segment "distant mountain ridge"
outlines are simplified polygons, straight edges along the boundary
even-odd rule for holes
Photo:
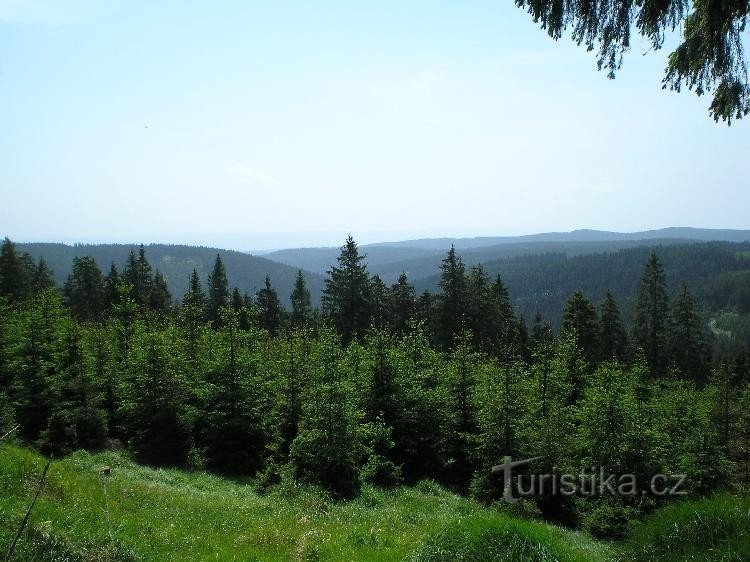
[[[261,257],[250,255],[242,252],[208,247],[160,244],[145,245],[146,256],[154,271],[158,269],[166,278],[170,291],[175,299],[181,299],[187,287],[191,270],[196,269],[201,276],[204,286],[211,271],[217,254],[222,257],[231,287],[237,286],[240,291],[254,295],[264,285],[265,275],[269,276],[282,301],[287,303],[297,275],[297,268]],[[131,250],[137,253],[139,246],[124,244],[82,244],[70,245],[58,243],[16,243],[18,251],[30,254],[36,260],[43,256],[54,273],[56,281],[61,287],[71,270],[74,257],[92,256],[106,276],[113,261],[121,271]],[[318,300],[323,287],[323,277],[316,273],[304,272],[314,303]]]
[[[366,244],[359,247],[366,256],[369,272],[379,274],[386,280],[393,280],[403,269],[413,280],[436,273],[441,258],[453,244],[459,251],[467,264],[471,264],[521,255],[554,252],[560,252],[570,255],[618,250],[630,247],[658,244],[664,245],[705,241],[742,242],[750,240],[750,230],[704,229],[685,227],[671,227],[662,229],[628,233],[583,229],[569,232],[543,233],[519,236],[459,238],[433,238]],[[292,266],[323,274],[334,265],[339,254],[339,247],[285,249],[266,253],[263,257]]]

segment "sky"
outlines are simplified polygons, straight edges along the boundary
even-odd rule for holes
[[[673,226],[750,228],[750,191],[747,180],[750,120],[718,125],[708,116],[709,97],[660,89],[668,50],[648,52],[648,45],[636,42],[615,81],[596,70],[595,55],[568,40],[553,41],[511,0],[216,1],[0,0],[0,235],[21,241],[193,243],[245,250],[340,244],[349,232],[361,243],[435,236],[513,235],[587,228],[627,231]]]

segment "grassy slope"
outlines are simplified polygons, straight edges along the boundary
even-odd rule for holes
[[[334,504],[313,488],[282,485],[266,496],[258,496],[252,488],[206,474],[191,474],[173,470],[154,470],[135,465],[119,453],[91,455],[81,453],[52,464],[45,489],[30,519],[30,531],[21,540],[16,559],[97,560],[141,559],[146,560],[435,560],[453,559],[476,560],[476,551],[487,552],[479,541],[501,539],[520,552],[544,553],[540,560],[613,560],[612,549],[583,535],[534,522],[512,519],[481,508],[472,502],[429,484],[387,492],[366,488],[359,499],[348,503]],[[4,552],[28,502],[44,463],[37,454],[10,445],[0,447],[0,552]],[[108,537],[102,479],[106,477],[114,543]],[[97,470],[104,464],[113,469],[110,477],[100,476]]]

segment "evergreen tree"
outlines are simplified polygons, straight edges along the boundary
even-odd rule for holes
[[[410,322],[415,317],[416,300],[415,291],[413,286],[408,281],[406,273],[402,271],[396,283],[391,286],[387,306],[387,316],[390,328],[395,334],[404,334]]]
[[[472,398],[476,381],[476,357],[472,351],[471,342],[471,334],[467,331],[458,333],[451,357],[448,387],[450,395],[450,404],[449,409],[451,420],[447,444],[448,462],[447,478],[450,485],[461,491],[466,491],[476,467],[475,448],[475,439],[478,432],[478,426]]]
[[[601,361],[606,361],[615,359],[621,362],[625,362],[627,358],[627,336],[622,324],[620,310],[611,293],[608,290],[601,305],[601,309],[599,325],[599,345],[600,343],[599,356]]]
[[[303,412],[299,433],[291,447],[291,461],[297,478],[309,483],[319,483],[336,498],[350,498],[358,493],[360,482],[358,464],[363,452],[360,433],[357,426],[359,415],[351,399],[353,391],[349,382],[343,377],[340,362],[340,350],[331,332],[324,331],[316,343],[314,383],[310,390],[310,395],[303,405]]]
[[[56,285],[54,280],[53,273],[49,268],[46,261],[43,257],[40,257],[34,270],[32,282],[32,290],[34,294],[50,289],[54,289]]]
[[[708,337],[696,308],[696,304],[686,285],[683,283],[683,289],[672,310],[668,343],[671,362],[680,373],[702,387],[707,383],[710,375],[708,341]]]
[[[293,290],[290,298],[292,306],[292,313],[291,318],[293,327],[304,328],[309,324],[312,312],[310,291],[308,290],[302,270],[298,270]]]
[[[20,301],[28,297],[31,292],[31,280],[28,268],[21,256],[17,255],[15,244],[6,237],[3,241],[0,251],[0,297],[5,297],[12,303]]]
[[[345,346],[354,339],[361,339],[370,325],[370,283],[366,266],[363,262],[366,256],[360,256],[357,245],[351,235],[347,239],[338,258],[338,267],[334,266],[328,272],[322,299],[323,312],[329,319],[342,337]]]
[[[374,275],[370,281],[369,295],[370,309],[370,316],[372,325],[377,329],[384,329],[388,323],[387,310],[387,306],[389,298],[388,292],[388,288],[378,275]]]
[[[63,347],[53,381],[53,396],[54,404],[47,428],[41,436],[42,449],[47,452],[62,456],[80,448],[91,450],[98,450],[104,447],[107,430],[105,414],[100,407],[99,393],[89,371],[89,365],[78,328],[74,322],[68,321],[66,326]]]
[[[436,309],[436,339],[440,347],[445,350],[452,349],[456,335],[464,328],[466,305],[466,284],[465,267],[455,250],[453,245],[447,255],[442,261],[440,268],[441,274],[439,285],[441,292],[437,298]]]
[[[272,337],[277,337],[281,323],[281,318],[282,310],[278,295],[276,291],[271,284],[270,277],[266,274],[264,287],[259,291],[256,299],[258,310],[258,316],[261,327],[268,331]]]
[[[105,288],[102,273],[94,259],[88,257],[75,257],[73,261],[72,270],[64,286],[63,292],[65,301],[74,317],[82,322],[96,321],[100,320],[104,311]]]
[[[150,309],[160,313],[168,313],[172,307],[172,297],[169,291],[166,280],[160,271],[158,269],[154,276],[151,291],[149,297],[149,305]]]
[[[206,449],[207,465],[217,471],[232,474],[253,474],[263,467],[269,440],[264,420],[269,409],[266,403],[264,383],[260,375],[256,357],[248,344],[260,334],[243,332],[239,328],[238,314],[228,306],[221,310],[221,328],[216,337],[216,347],[209,379],[210,383],[208,403],[208,421],[204,438]]]
[[[120,276],[116,264],[112,261],[109,272],[104,279],[104,306],[106,311],[111,311],[119,301],[119,295],[118,286],[120,283]]]
[[[656,255],[653,251],[646,265],[638,294],[636,306],[636,315],[633,332],[633,340],[644,352],[651,377],[659,377],[665,375],[668,361],[667,346],[669,305],[666,290],[666,282],[664,272]]]
[[[493,340],[493,354],[501,358],[509,360],[518,352],[518,339],[517,327],[509,293],[500,275],[497,276],[490,290],[491,300],[491,307],[494,319],[492,330],[495,334]]]
[[[547,323],[544,323],[540,313],[537,312],[534,317],[529,344],[533,362],[537,359],[540,353],[544,353],[550,350],[554,341],[554,337],[551,326]]]
[[[219,254],[217,254],[213,269],[208,279],[208,298],[206,308],[206,319],[218,327],[221,322],[220,313],[221,309],[228,305],[230,296],[228,279],[224,265]]]
[[[593,366],[596,362],[599,348],[598,329],[598,320],[594,305],[578,289],[567,303],[563,315],[561,333],[570,335],[574,340],[576,345],[581,349],[588,364]]]
[[[124,392],[123,405],[129,436],[129,444],[139,461],[149,465],[162,466],[185,466],[190,442],[190,429],[186,423],[184,408],[187,393],[178,351],[172,344],[177,340],[171,326],[167,331],[150,331],[140,335],[133,342]]]
[[[148,307],[151,292],[153,284],[152,268],[147,259],[144,246],[141,243],[137,258],[132,250],[129,255],[127,263],[122,274],[122,280],[129,284],[131,288],[131,298],[142,308]]]

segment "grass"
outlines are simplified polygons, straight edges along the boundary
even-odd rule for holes
[[[297,485],[288,479],[265,495],[258,495],[252,486],[203,473],[153,469],[136,465],[124,453],[111,452],[92,455],[80,452],[52,464],[46,484],[18,546],[15,559],[69,561],[173,560],[270,561],[278,560],[447,561],[532,560],[541,561],[692,560],[750,560],[750,499],[726,494],[705,500],[673,504],[634,528],[627,542],[617,545],[595,541],[587,535],[488,509],[429,482],[388,491],[365,487],[361,496],[352,502],[334,502],[315,487]],[[33,451],[12,445],[0,445],[0,555],[4,554],[32,496],[45,460]],[[112,536],[105,511],[104,478],[106,485]],[[110,476],[99,475],[101,466],[112,467]]]
[[[384,560],[434,560],[435,545],[448,529],[486,529],[500,521],[504,536],[517,532],[521,541],[543,541],[543,551],[584,552],[588,545],[592,552],[605,553],[607,548],[578,534],[539,523],[510,520],[428,482],[414,487],[386,491],[365,487],[359,499],[343,503],[333,502],[318,489],[286,482],[262,497],[251,487],[208,474],[152,469],[136,465],[121,453],[88,454],[80,452],[51,465],[47,483],[17,550],[17,559],[106,561],[111,560]],[[35,452],[13,446],[1,446],[0,451],[0,552],[4,552],[27,506],[44,462]],[[109,538],[102,479],[106,478],[113,540]],[[111,476],[100,476],[99,469],[105,465],[112,468]]]
[[[627,543],[632,560],[697,561],[739,561],[750,560],[750,497],[721,493],[709,498],[676,503],[658,511],[656,515],[634,526]]]

